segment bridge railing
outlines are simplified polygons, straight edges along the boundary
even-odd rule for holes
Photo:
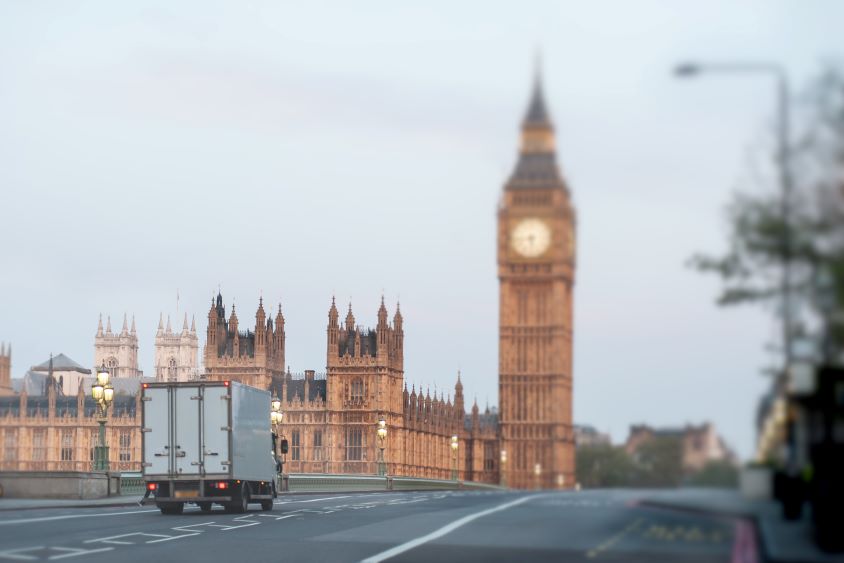
[[[389,491],[449,490],[463,489],[468,490],[484,489],[493,490],[501,490],[500,486],[466,481],[417,478],[400,476],[386,476],[335,474],[286,474],[284,478],[285,484],[284,490],[292,492],[344,492]]]

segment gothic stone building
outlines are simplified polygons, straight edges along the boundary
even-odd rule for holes
[[[204,353],[205,376],[212,380],[232,380],[256,387],[268,389],[274,377],[278,377],[284,372],[285,360],[285,342],[284,321],[280,305],[274,322],[265,314],[262,298],[256,313],[254,330],[239,331],[239,322],[234,305],[227,321],[222,296],[220,292],[212,302],[208,317],[207,338]]]
[[[94,452],[98,437],[97,407],[92,398],[85,395],[81,383],[75,396],[62,396],[57,383],[53,378],[53,385],[48,385],[46,395],[29,397],[25,389],[20,395],[0,397],[0,471],[91,471]],[[109,411],[106,426],[106,440],[109,447],[110,468],[114,471],[141,471],[141,454],[139,396],[116,395]]]
[[[198,359],[199,341],[196,330],[195,319],[191,320],[190,328],[188,328],[187,312],[185,314],[182,328],[179,333],[172,330],[170,319],[168,315],[165,329],[163,314],[161,314],[155,338],[155,380],[161,382],[184,382],[198,378]]]
[[[383,299],[377,314],[377,326],[366,329],[357,324],[350,305],[342,324],[334,300],[328,312],[326,370],[323,376],[307,370],[301,377],[281,370],[284,353],[283,317],[278,312],[274,334],[271,324],[266,324],[262,303],[257,307],[255,331],[238,332],[236,314],[225,324],[222,298],[219,294],[209,313],[210,325],[205,353],[207,379],[231,379],[269,389],[282,400],[284,415],[282,431],[289,443],[286,472],[377,473],[378,446],[375,433],[377,421],[383,416],[389,426],[384,455],[389,474],[449,478],[454,463],[459,470],[460,478],[498,483],[498,446],[496,414],[488,411],[482,414],[475,404],[471,414],[465,413],[462,383],[458,378],[453,401],[412,387],[409,392],[404,379],[404,341],[403,318],[397,306],[391,323]],[[459,437],[458,458],[454,460],[450,444],[452,434]]]
[[[95,341],[94,368],[104,365],[111,371],[112,377],[139,377],[143,374],[138,368],[138,339],[135,324],[135,320],[133,315],[130,329],[127,322],[127,315],[124,316],[122,329],[120,333],[112,332],[110,317],[107,317],[107,327],[103,330],[102,315],[100,315]]]

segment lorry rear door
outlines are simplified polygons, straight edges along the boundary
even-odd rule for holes
[[[169,390],[164,387],[151,387],[144,390],[144,421],[145,429],[143,443],[143,458],[146,464],[144,473],[154,475],[165,475],[170,473],[170,450],[171,446],[169,418]]]
[[[229,387],[211,386],[204,388],[203,412],[204,442],[203,454],[205,473],[210,474],[228,474],[231,462],[229,448],[230,421],[229,416],[230,399],[228,395]]]
[[[199,387],[187,387],[175,386],[170,388],[172,393],[171,398],[173,407],[170,418],[175,421],[174,430],[175,447],[174,451],[175,467],[176,474],[181,475],[199,474],[201,470],[200,462],[202,461],[200,427],[199,422],[202,405]]]

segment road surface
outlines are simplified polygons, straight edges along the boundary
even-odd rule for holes
[[[732,561],[744,535],[742,522],[705,515],[652,508],[636,503],[642,493],[631,491],[538,492],[496,491],[492,492],[444,491],[440,492],[358,493],[287,496],[276,501],[273,511],[263,512],[254,504],[246,514],[229,514],[216,507],[210,515],[190,507],[180,516],[163,516],[153,507],[45,509],[0,512],[0,561],[68,561],[160,563],[170,561],[233,562],[318,561],[406,561],[443,563],[449,561],[588,561],[699,562]]]

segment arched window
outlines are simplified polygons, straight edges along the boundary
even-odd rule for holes
[[[168,362],[168,381],[176,381],[178,378],[177,367],[177,363],[175,358],[171,357]]]
[[[364,387],[363,382],[361,378],[356,378],[352,381],[351,390],[351,400],[354,402],[362,402],[364,397]]]

